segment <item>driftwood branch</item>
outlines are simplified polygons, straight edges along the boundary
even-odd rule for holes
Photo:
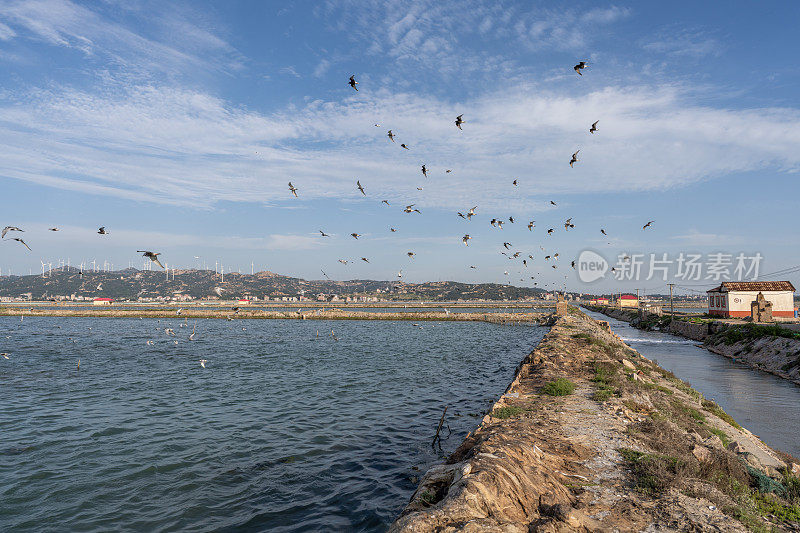
[[[446,405],[442,414],[434,437],[432,443],[432,447],[436,445],[437,441],[439,444],[440,449],[441,447],[441,440],[440,433],[444,423],[445,417],[448,407]]]

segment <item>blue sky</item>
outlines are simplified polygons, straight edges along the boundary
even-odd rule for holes
[[[4,200],[2,225],[21,226],[32,253],[14,241],[0,244],[2,274],[41,271],[41,262],[108,260],[116,268],[143,265],[135,249],[160,250],[164,261],[178,268],[218,262],[230,270],[262,269],[319,280],[323,268],[332,279],[394,279],[401,268],[407,281],[439,280],[488,281],[592,291],[642,289],[665,292],[666,280],[617,281],[610,276],[590,285],[582,284],[568,264],[584,249],[594,249],[613,264],[619,255],[699,253],[762,254],[761,274],[800,265],[796,209],[800,163],[799,50],[794,26],[800,5],[792,2],[730,3],[724,5],[578,2],[566,8],[556,3],[512,2],[143,2],[0,1],[0,177]],[[677,280],[686,290],[702,291],[716,280]],[[505,241],[522,254],[516,261],[501,255]],[[511,216],[517,221],[497,230],[487,221]],[[469,223],[455,215],[477,205],[477,215]],[[571,68],[580,60],[590,61],[582,77]],[[414,203],[423,213],[404,214],[401,207]],[[452,121],[463,112],[466,123],[460,132]],[[352,73],[359,82],[359,93],[346,84]],[[290,179],[300,191],[297,199],[286,188]],[[570,155],[580,148],[579,162],[569,168]],[[111,234],[102,238],[93,232],[103,224]],[[356,179],[366,187],[367,198],[355,190]],[[394,145],[385,135],[390,127],[398,137]],[[799,274],[778,275],[800,284]],[[460,241],[467,232],[473,237],[467,248]],[[565,232],[563,224],[570,216],[575,227]],[[419,170],[424,162],[430,171],[426,180]],[[518,259],[533,255],[527,268]],[[594,136],[587,128],[599,119]]]

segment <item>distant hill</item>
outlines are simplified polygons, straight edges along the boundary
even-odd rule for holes
[[[219,274],[208,270],[175,270],[173,279],[172,270],[168,281],[165,272],[139,270],[132,268],[119,271],[101,272],[84,271],[74,268],[65,268],[42,275],[0,277],[0,297],[18,297],[29,294],[35,300],[44,300],[60,296],[107,297],[118,299],[137,300],[141,298],[169,298],[181,295],[191,296],[195,299],[218,296],[215,289],[220,288],[224,300],[250,296],[262,297],[304,296],[315,299],[318,294],[345,296],[376,296],[399,300],[417,300],[442,301],[462,299],[509,300],[541,297],[543,290],[497,284],[471,284],[447,281],[414,284],[397,281],[359,280],[340,281],[322,280],[305,280],[265,271],[252,274],[227,273],[222,284]]]

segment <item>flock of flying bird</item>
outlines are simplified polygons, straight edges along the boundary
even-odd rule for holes
[[[5,238],[11,232],[25,232],[17,226],[6,226],[2,231],[2,241],[17,241],[31,251],[29,245],[20,237]],[[148,258],[163,269],[163,265],[157,257],[162,253],[145,250],[136,250],[144,257]],[[522,252],[516,251],[509,253],[513,244],[504,241],[503,246],[506,251],[500,252],[510,259],[517,259],[522,256]],[[468,221],[477,215],[478,206],[473,206],[465,213],[457,212],[458,217]],[[415,204],[410,204],[403,207],[403,212],[407,214],[422,214]],[[583,76],[582,71],[589,66],[588,61],[581,61],[573,67],[578,75]],[[489,224],[494,227],[502,230],[506,219],[492,218]],[[462,113],[456,117],[454,124],[459,130],[463,131],[462,125],[466,123]],[[298,198],[299,189],[289,180],[287,189],[294,197]],[[573,169],[575,163],[579,162],[578,156],[580,148],[572,154],[568,164]],[[355,79],[355,75],[351,75],[349,79],[349,86],[358,91],[359,82]],[[367,196],[366,188],[356,179],[356,188],[363,196]],[[599,120],[595,120],[588,130],[591,135],[597,133]],[[575,227],[570,216],[564,223],[565,232]],[[473,237],[467,232],[460,240],[466,247]],[[424,178],[428,178],[429,169],[426,164],[422,164],[420,169]],[[396,135],[390,128],[386,134],[390,141],[394,144]],[[533,255],[529,254],[522,260],[523,266],[528,268],[528,260],[533,260]],[[544,260],[558,260],[559,253],[544,256]],[[533,231],[536,220],[530,220],[527,224],[528,231]],[[100,235],[109,235],[104,226],[100,227],[96,233]],[[319,229],[320,237],[332,237],[329,233]],[[354,231],[350,236],[357,240],[363,235]],[[346,265],[352,261],[344,259],[338,259],[339,263]],[[514,216],[509,216],[507,220],[511,225],[515,223]],[[410,250],[407,255],[411,260],[417,254]],[[654,221],[648,221],[642,229],[650,228]],[[400,147],[406,150],[411,150],[405,143],[400,143]],[[556,229],[550,227],[546,233],[551,236]],[[59,231],[59,227],[53,227],[48,230],[54,232]],[[518,179],[513,179],[512,186],[518,186]],[[365,257],[360,257],[363,262],[369,263],[369,259]],[[389,200],[382,200],[382,204],[389,206]],[[608,235],[602,227],[600,231],[603,236]],[[393,227],[389,230],[394,234],[398,230]],[[551,200],[550,204],[556,207],[557,203]],[[446,173],[451,173],[453,169],[446,169]],[[402,269],[398,273],[398,278],[402,276]],[[470,269],[476,269],[475,265],[470,265]],[[556,269],[556,265],[552,263],[551,268]],[[575,261],[570,264],[575,269]],[[421,191],[424,187],[416,187]],[[544,247],[540,247],[542,251],[546,251]],[[374,125],[380,128],[380,123]],[[503,273],[508,276],[508,270]],[[535,275],[529,277],[535,280]],[[328,278],[323,269],[323,274]]]
[[[522,255],[521,251],[509,251],[513,245],[509,242],[504,242],[503,246],[506,251],[499,252],[511,259],[519,259]],[[478,206],[473,206],[465,213],[457,212],[457,216],[469,222],[477,213]],[[583,76],[582,71],[589,66],[588,61],[581,61],[572,68],[578,75]],[[502,229],[506,219],[492,218],[489,224],[495,228]],[[572,169],[579,160],[578,155],[581,149],[577,149],[572,155],[568,163]],[[404,206],[403,213],[422,213],[414,204]],[[456,117],[454,124],[459,130],[463,131],[462,125],[466,123],[461,113]],[[351,75],[348,84],[357,92],[359,83],[355,78],[355,75]],[[298,188],[289,180],[288,189],[293,196],[298,197]],[[595,120],[590,126],[588,130],[593,136],[598,130],[599,120]],[[364,196],[368,196],[360,180],[356,180],[356,189]],[[575,227],[571,217],[564,222],[565,232]],[[461,238],[461,242],[467,247],[473,237],[467,233]],[[396,133],[390,128],[386,134],[390,141],[395,144]],[[426,164],[422,164],[420,170],[424,178],[428,178],[429,169]],[[559,253],[554,253],[543,257],[546,261],[559,259]],[[529,260],[533,260],[533,255],[529,254],[522,261],[523,266],[527,268]],[[532,232],[535,227],[535,220],[530,220],[527,225],[528,230]],[[363,235],[354,231],[350,236],[357,240]],[[321,237],[332,237],[329,233],[319,229]],[[339,263],[346,265],[353,261],[345,259],[338,259]],[[649,221],[643,226],[643,230],[651,227],[654,221]],[[407,255],[411,260],[417,254],[410,250]],[[508,216],[508,222],[512,224],[516,221],[513,216]],[[549,228],[546,233],[551,236],[554,232],[555,228]],[[409,151],[409,147],[402,142],[400,147]],[[518,179],[513,179],[512,186],[518,186]],[[607,236],[605,229],[601,227],[600,231],[602,235]],[[369,259],[361,256],[361,261],[369,263]],[[388,200],[382,200],[381,203],[390,206]],[[552,199],[549,203],[553,206],[558,206]],[[575,261],[571,261],[571,267],[575,269]],[[396,232],[397,228],[389,228],[392,233]],[[398,273],[398,277],[402,277],[402,268]],[[557,265],[551,264],[552,269],[557,269]],[[446,169],[446,173],[451,173],[453,169]],[[476,269],[475,265],[470,265],[470,269]],[[540,247],[542,251],[546,251],[544,247]],[[374,125],[380,128],[380,123]],[[503,273],[508,276],[508,270]],[[535,280],[535,275],[529,277]],[[423,187],[416,187],[421,191]],[[327,277],[323,269],[323,274]],[[537,281],[534,285],[538,285]]]

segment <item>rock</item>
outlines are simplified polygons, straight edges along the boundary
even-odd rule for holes
[[[784,477],[781,471],[773,466],[769,465],[765,467],[765,473],[771,478],[778,481],[782,481]]]
[[[703,445],[709,448],[716,449],[724,449],[723,443],[720,438],[716,435],[712,434],[712,435],[703,441]]]
[[[699,445],[695,445],[691,453],[696,457],[698,461],[703,462],[707,462],[711,460],[712,456],[710,450],[704,446]]]
[[[756,469],[763,470],[764,467],[757,457],[753,453],[744,452],[743,454],[746,461],[749,465]]]
[[[800,465],[796,464],[797,463],[792,463],[789,469],[790,473],[795,477],[800,477]]]
[[[733,441],[728,444],[727,449],[732,452],[738,454],[745,453],[746,451],[744,447],[739,443],[737,441]]]
[[[626,359],[622,359],[622,363],[624,367],[629,369],[631,370],[635,370],[636,368],[634,364]]]

